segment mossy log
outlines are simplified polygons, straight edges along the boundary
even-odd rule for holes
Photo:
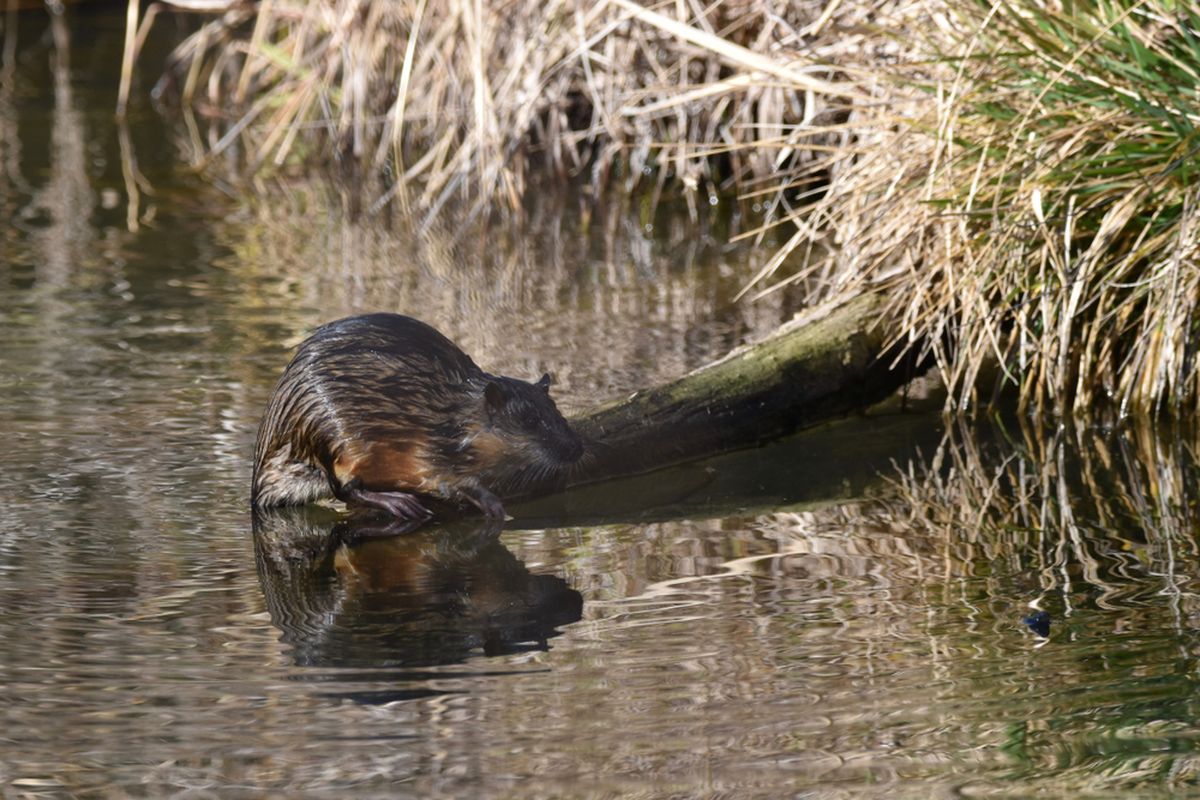
[[[882,297],[869,293],[848,302],[792,322],[766,340],[736,349],[720,360],[662,386],[635,393],[626,399],[570,421],[589,443],[587,459],[572,472],[570,487],[643,473],[727,451],[749,447],[866,407],[887,397],[914,376],[911,364],[884,348],[890,334],[881,323]]]

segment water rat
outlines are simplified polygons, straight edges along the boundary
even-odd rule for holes
[[[504,518],[504,509],[496,493],[555,478],[583,455],[583,444],[551,400],[549,374],[534,383],[484,372],[450,340],[425,323],[399,314],[377,313],[346,318],[322,326],[301,344],[274,390],[258,434],[250,500],[255,508],[302,504],[331,496],[349,504],[375,507],[407,519],[429,515],[424,498],[473,504],[489,517]]]

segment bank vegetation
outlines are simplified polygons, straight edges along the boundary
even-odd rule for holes
[[[162,95],[177,103],[195,164],[259,177],[321,171],[350,187],[354,214],[409,213],[429,222],[452,207],[490,214],[520,212],[524,195],[549,177],[583,186],[597,198],[615,191],[684,198],[690,207],[731,202],[758,222],[742,234],[762,244],[762,268],[746,278],[746,301],[788,283],[803,283],[814,303],[882,292],[892,338],[930,356],[948,388],[951,409],[973,410],[1013,386],[1026,409],[1059,416],[1105,409],[1114,414],[1194,412],[1200,401],[1200,276],[1196,170],[1200,165],[1200,14],[1189,4],[1166,0],[1060,3],[1029,0],[990,3],[728,0],[639,3],[634,0],[559,0],[547,3],[320,0],[261,0],[212,11],[173,55]]]

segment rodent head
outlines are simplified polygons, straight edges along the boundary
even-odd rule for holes
[[[525,462],[521,466],[548,468],[564,466],[574,463],[584,454],[583,442],[561,415],[549,393],[551,381],[549,374],[545,374],[538,382],[532,383],[504,377],[490,378],[484,387],[483,400],[491,433],[504,442],[502,460],[515,467],[514,462]]]

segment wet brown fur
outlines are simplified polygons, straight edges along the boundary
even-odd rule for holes
[[[582,445],[549,398],[547,376],[537,384],[486,374],[452,342],[424,323],[396,314],[375,314],[349,318],[325,325],[303,342],[274,390],[260,429],[256,448],[251,501],[255,508],[299,504],[330,497],[384,507],[401,516],[414,510],[380,502],[380,492],[473,503],[491,515],[501,510],[495,493],[553,479],[582,454]]]

